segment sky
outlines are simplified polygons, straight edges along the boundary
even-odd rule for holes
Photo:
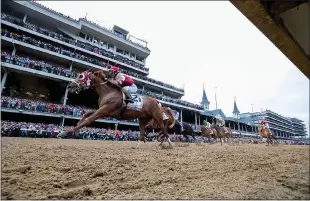
[[[245,17],[228,1],[202,1],[196,2],[188,1],[168,2],[164,1],[138,2],[77,1],[41,1],[40,3],[48,7],[77,19],[86,15],[89,20],[111,27],[115,24],[129,31],[131,35],[148,41],[148,47],[152,51],[146,62],[146,66],[150,68],[150,77],[160,80],[178,87],[185,86],[185,96],[181,99],[195,103],[200,103],[202,98],[202,89],[204,84],[207,96],[210,102],[210,110],[215,109],[215,90],[217,94],[218,106],[228,116],[232,116],[234,96],[236,98],[238,107],[241,113],[252,111],[252,104],[254,112],[269,109],[282,115],[299,118],[305,121],[307,128],[309,124],[309,81],[281,51],[274,45]]]

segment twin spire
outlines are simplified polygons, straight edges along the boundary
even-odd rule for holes
[[[210,102],[207,97],[205,90],[204,83],[203,84],[203,93],[202,98],[201,105],[203,108],[203,109],[208,111],[209,109]],[[236,103],[236,97],[234,97],[234,104],[233,111],[233,115],[235,118],[239,118],[240,111],[239,110]]]
[[[210,103],[207,97],[204,86],[204,82],[203,84],[203,92],[201,104],[203,108],[203,109],[208,111],[209,109],[209,105]]]

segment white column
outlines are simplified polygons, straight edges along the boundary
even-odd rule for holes
[[[5,87],[6,82],[8,74],[9,73],[5,72],[1,81],[1,95],[2,93],[2,92]]]
[[[12,56],[15,56],[16,52],[16,48],[14,44],[13,47]]]
[[[70,71],[72,71],[73,61],[72,59],[70,66]]]
[[[181,109],[180,114],[180,121],[183,122],[183,113]]]
[[[66,105],[68,92],[68,87],[66,87],[64,98],[63,105],[64,107]]]
[[[63,117],[62,119],[61,126],[65,126],[64,125],[65,118]]]
[[[26,23],[27,17],[27,15],[24,15],[23,22]]]

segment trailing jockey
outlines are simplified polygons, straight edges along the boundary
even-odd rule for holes
[[[266,130],[271,133],[270,131],[268,122],[264,120],[262,120],[261,123],[262,127]]]
[[[184,130],[183,125],[183,123],[178,120],[179,118],[179,112],[178,112],[174,110],[173,110],[175,121],[180,125],[181,129],[181,134]]]
[[[228,131],[226,127],[225,126],[225,120],[221,118],[217,120],[218,125],[223,129],[226,134]]]
[[[125,94],[126,98],[125,102],[134,103],[133,99],[132,98],[131,93],[136,93],[137,91],[137,87],[134,82],[132,78],[127,75],[125,75],[121,73],[119,68],[117,67],[112,66],[109,70],[109,76],[113,77],[112,78],[112,80],[109,80],[111,83],[121,87],[122,88],[122,92]]]
[[[208,129],[212,128],[211,127],[211,124],[206,120],[203,121],[203,126]]]

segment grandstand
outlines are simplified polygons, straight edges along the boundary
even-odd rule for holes
[[[180,112],[181,121],[185,120],[194,123],[199,124],[198,120],[203,107],[180,99],[184,94],[184,89],[150,78],[146,60],[150,53],[147,42],[131,35],[125,29],[115,25],[111,30],[83,18],[77,20],[50,9],[34,1],[14,1],[10,0],[3,3],[1,16],[2,20],[2,51],[1,55],[2,61],[2,101],[6,102],[1,106],[3,119],[23,120],[28,119],[32,116],[37,116],[32,120],[36,120],[59,123],[63,126],[68,125],[73,125],[81,116],[86,111],[97,107],[97,97],[91,90],[84,91],[77,95],[68,93],[67,83],[79,73],[88,69],[100,69],[106,71],[111,66],[117,66],[126,74],[130,75],[135,81],[139,89],[140,94],[154,97],[159,100],[162,104]],[[115,119],[103,119],[98,121],[98,126],[118,126],[138,128],[138,121],[119,121]]]
[[[57,124],[63,126],[73,126],[86,111],[98,107],[96,94],[90,90],[83,91],[79,94],[69,94],[66,86],[71,79],[76,77],[78,73],[90,69],[98,69],[107,71],[110,66],[117,66],[126,74],[130,75],[135,81],[139,89],[140,94],[156,98],[162,104],[180,112],[180,122],[185,121],[191,123],[199,133],[201,122],[206,119],[211,123],[216,118],[222,118],[226,120],[226,125],[232,129],[235,136],[257,136],[257,124],[258,120],[253,117],[257,114],[240,114],[235,100],[232,117],[226,117],[222,109],[210,110],[208,98],[204,89],[200,106],[180,99],[185,93],[184,89],[148,77],[150,71],[145,61],[151,52],[146,41],[130,35],[128,31],[116,25],[111,29],[102,26],[83,18],[77,20],[46,7],[34,1],[17,1],[9,0],[3,2],[1,20],[2,47],[1,58],[1,95],[1,108],[2,120],[27,121]],[[292,118],[279,119],[278,115],[268,111],[266,114],[270,114],[266,119],[271,121],[271,126],[277,136],[287,138],[306,135],[305,128],[300,120]],[[97,121],[94,126],[98,127],[116,129],[129,129],[136,130],[138,126],[138,121],[120,121],[116,119],[106,118]]]

